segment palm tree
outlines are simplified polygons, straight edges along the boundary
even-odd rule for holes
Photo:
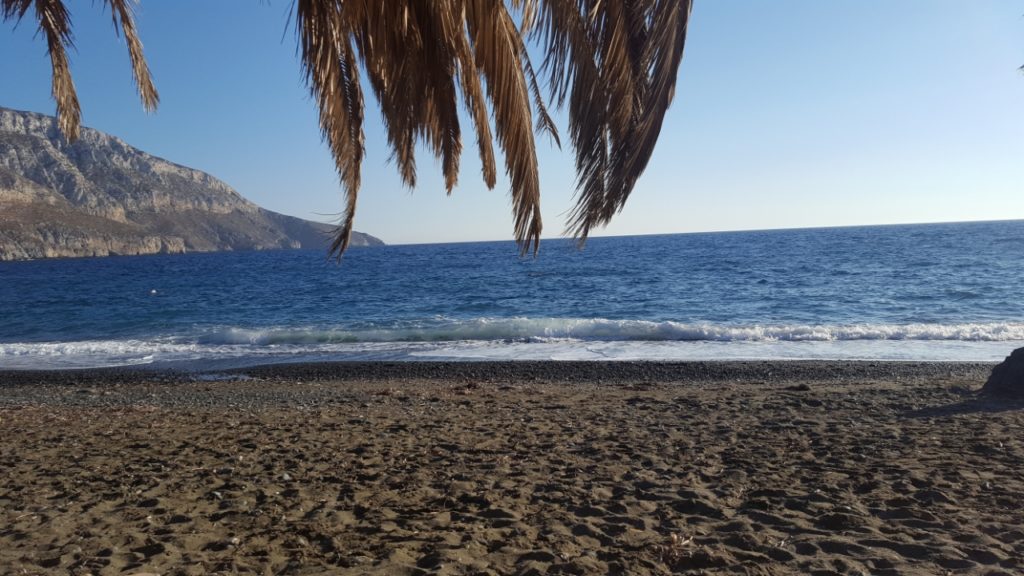
[[[492,189],[496,182],[495,140],[502,150],[511,188],[515,237],[523,253],[537,250],[542,228],[538,168],[534,132],[548,134],[560,145],[557,130],[548,112],[536,71],[527,52],[527,42],[536,42],[546,54],[539,71],[547,77],[550,101],[568,109],[570,141],[575,151],[577,178],[576,205],[569,217],[567,231],[583,242],[594,227],[605,225],[620,211],[649,160],[673,96],[693,0],[294,0],[293,11],[304,73],[319,110],[321,132],[331,149],[346,198],[346,211],[330,251],[340,257],[349,244],[360,184],[360,169],[364,154],[364,98],[360,81],[364,74],[378,100],[397,167],[407,186],[416,184],[415,145],[423,142],[440,161],[449,195],[457,182],[462,143],[457,101],[461,98],[473,124],[485,184]],[[62,131],[70,141],[78,136],[80,113],[66,53],[72,42],[70,16],[62,0],[0,0],[4,20],[21,21],[31,10],[46,41],[52,65],[52,89]],[[133,0],[105,0],[117,32],[123,32],[143,105],[151,110],[159,104],[133,20]]]

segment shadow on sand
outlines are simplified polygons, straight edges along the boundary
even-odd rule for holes
[[[939,406],[920,409],[906,412],[904,416],[910,418],[927,418],[944,417],[978,413],[998,413],[1024,409],[1024,398],[1010,398],[997,396],[977,390],[963,390],[958,391],[964,399],[960,402]]]

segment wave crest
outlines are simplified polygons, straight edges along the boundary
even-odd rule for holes
[[[231,327],[213,330],[197,338],[199,344],[265,346],[387,342],[497,341],[505,340],[541,342],[555,340],[607,341],[661,341],[772,342],[888,340],[957,341],[987,342],[1024,340],[1024,323],[892,324],[813,325],[789,324],[720,325],[707,323],[684,323],[668,321],[538,318],[477,318],[465,320],[447,320],[428,323],[361,329],[285,328],[249,329]]]
[[[277,362],[344,360],[574,360],[686,360],[729,359],[857,359],[994,361],[1002,358],[1010,346],[1017,347],[1024,343],[1024,323],[805,325],[758,325],[736,326],[634,320],[531,318],[480,318],[468,320],[435,319],[418,324],[372,328],[285,328],[247,329],[226,326],[198,333],[116,340],[0,343],[0,369],[57,369],[158,364],[186,367],[225,368]]]

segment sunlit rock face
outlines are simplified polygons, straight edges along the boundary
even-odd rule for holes
[[[59,131],[54,117],[0,108],[0,260],[58,257],[149,254],[197,251],[325,248],[333,227],[267,211],[242,197],[228,185],[206,173],[169,162],[132,147],[116,137],[84,127],[78,140],[69,144]],[[357,231],[352,238],[352,246],[379,245],[382,241]]]

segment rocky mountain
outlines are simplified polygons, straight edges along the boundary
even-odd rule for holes
[[[326,248],[333,228],[329,225],[303,220],[266,210],[243,198],[228,185],[206,173],[166,161],[132,147],[115,137],[93,129],[82,129],[80,139],[70,145],[59,132],[54,117],[0,108],[0,261],[35,258],[176,253],[197,251]],[[382,240],[354,231],[351,246],[383,245]]]

